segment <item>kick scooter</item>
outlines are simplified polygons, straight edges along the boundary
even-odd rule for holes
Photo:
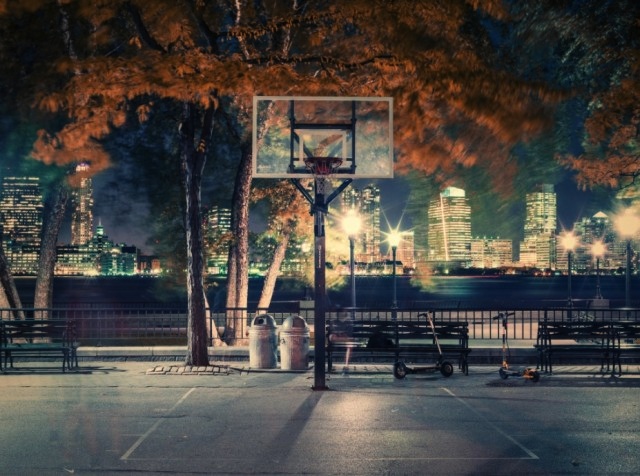
[[[499,374],[502,379],[506,379],[510,377],[518,377],[528,379],[536,382],[539,380],[540,376],[538,371],[529,367],[522,369],[514,370],[509,367],[508,361],[510,357],[510,351],[508,343],[508,316],[514,315],[515,313],[510,313],[502,312],[492,318],[494,320],[500,319],[502,327],[502,365],[499,370]]]
[[[435,329],[431,315],[427,313],[418,314],[418,318],[422,316],[426,317],[431,328],[438,351],[438,358],[435,364],[429,366],[409,367],[403,362],[399,361],[394,364],[393,371],[394,377],[398,379],[403,379],[407,374],[422,373],[432,373],[438,371],[445,377],[449,377],[453,374],[454,368],[452,364],[448,361],[445,361],[444,358]]]

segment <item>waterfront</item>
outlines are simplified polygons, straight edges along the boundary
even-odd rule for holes
[[[566,276],[542,277],[516,276],[469,276],[429,277],[419,286],[416,278],[397,277],[397,295],[399,308],[413,308],[428,304],[440,307],[519,306],[554,307],[565,306],[568,301],[568,285]],[[122,306],[185,305],[186,295],[185,290],[171,287],[167,281],[160,278],[134,277],[91,278],[85,277],[59,277],[55,279],[53,301],[54,307],[80,306]],[[356,306],[366,308],[385,308],[392,304],[393,278],[389,276],[381,277],[357,276],[356,281]],[[288,279],[278,281],[273,299],[274,307],[287,302],[304,300],[312,297],[313,289]],[[602,276],[600,280],[602,296],[610,301],[611,307],[622,307],[625,302],[625,275],[617,276]],[[576,306],[582,307],[596,297],[596,276],[572,276],[572,298]],[[20,277],[15,280],[24,306],[32,306],[35,278]],[[350,307],[350,287],[344,286],[339,289],[331,289],[327,292],[331,307],[337,306]],[[209,303],[216,308],[224,307],[224,282],[217,282],[208,289]],[[258,301],[262,283],[261,277],[250,280],[249,301],[250,307]],[[640,277],[633,276],[631,280],[631,305],[636,308],[639,304]]]

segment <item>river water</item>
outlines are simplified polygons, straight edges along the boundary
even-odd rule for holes
[[[563,306],[567,304],[569,295],[567,276],[543,277],[513,276],[485,276],[469,277],[451,276],[447,277],[432,277],[419,282],[416,278],[398,277],[396,281],[397,304],[401,308],[409,308],[427,303],[448,307],[452,306],[475,307],[510,304],[520,306]],[[81,306],[145,306],[177,304],[182,307],[187,302],[185,289],[172,287],[167,280],[161,278],[121,277],[105,278],[61,277],[54,280],[54,307]],[[356,277],[356,307],[373,308],[385,308],[391,306],[393,299],[393,277]],[[600,281],[601,294],[605,299],[609,299],[612,307],[625,306],[625,275],[619,276],[601,276]],[[290,280],[279,280],[273,299],[274,303],[309,299],[313,297],[313,288],[305,287]],[[571,297],[578,307],[596,297],[597,280],[596,276],[573,276],[571,282]],[[330,289],[327,294],[331,306],[351,307],[351,289],[347,284],[338,289]],[[24,306],[32,306],[35,278],[17,278],[17,286]],[[224,282],[217,282],[208,289],[209,303],[215,307],[223,307],[225,300]],[[630,300],[634,307],[640,305],[640,277],[634,276],[630,282]],[[252,279],[249,292],[250,305],[258,301],[263,279]]]

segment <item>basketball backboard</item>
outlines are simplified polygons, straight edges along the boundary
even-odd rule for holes
[[[336,178],[393,178],[393,98],[347,97],[313,97],[255,96],[253,103],[253,178],[311,178],[314,174],[309,166],[316,157],[323,157],[338,165],[331,177]]]

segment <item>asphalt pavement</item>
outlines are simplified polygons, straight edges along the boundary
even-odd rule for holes
[[[469,377],[457,371],[448,379],[437,373],[418,374],[395,380],[389,364],[359,363],[326,375],[328,390],[312,391],[313,371],[254,370],[244,361],[215,361],[209,367],[186,368],[176,361],[149,362],[85,360],[77,371],[62,373],[56,363],[22,362],[0,376],[0,475],[160,475],[275,474],[370,475],[441,474],[453,475],[572,474],[640,474],[640,367],[626,364],[622,378],[601,374],[597,366],[555,366],[553,375],[543,374],[538,382],[513,377],[501,379],[496,365],[471,365]]]

